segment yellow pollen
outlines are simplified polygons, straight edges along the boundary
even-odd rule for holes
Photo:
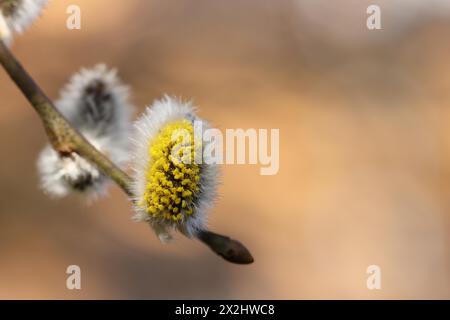
[[[184,217],[191,215],[194,211],[194,203],[196,196],[200,190],[199,184],[200,178],[200,168],[198,164],[194,163],[195,156],[194,135],[193,125],[188,120],[185,119],[169,124],[162,128],[159,133],[150,144],[148,150],[151,161],[151,164],[146,173],[146,179],[147,183],[143,198],[139,204],[146,208],[147,213],[153,217],[157,217],[176,222],[180,221]]]

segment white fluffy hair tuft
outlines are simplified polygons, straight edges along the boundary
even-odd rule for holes
[[[12,41],[14,33],[23,33],[25,29],[29,27],[40,15],[48,0],[0,0],[0,37],[8,46]]]

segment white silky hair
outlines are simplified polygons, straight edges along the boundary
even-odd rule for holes
[[[83,69],[74,75],[61,92],[61,98],[54,104],[73,127],[77,129],[91,144],[108,157],[118,166],[124,166],[129,161],[129,136],[131,128],[130,118],[134,108],[129,101],[129,88],[122,84],[117,75],[116,70],[107,68],[104,64],[100,64],[91,69]],[[48,144],[41,153],[38,159],[37,164],[43,191],[53,197],[64,197],[72,191],[78,191],[89,195],[90,199],[106,194],[106,189],[109,180],[93,165],[75,153],[68,155],[60,155]]]
[[[23,33],[25,29],[29,27],[40,15],[43,9],[49,1],[47,0],[16,0],[16,7],[10,12],[2,12],[0,7],[0,37],[7,45],[11,44],[14,33]]]
[[[201,230],[205,229],[207,224],[207,215],[216,197],[218,178],[218,168],[216,164],[208,164],[204,163],[200,164],[200,190],[196,197],[193,214],[184,217],[178,222],[173,222],[158,218],[153,217],[147,213],[145,208],[139,205],[142,201],[146,190],[147,180],[146,174],[152,165],[153,161],[149,154],[149,148],[151,143],[163,127],[170,123],[185,119],[192,122],[197,121],[202,121],[203,129],[207,129],[209,126],[207,122],[202,120],[195,115],[195,110],[191,102],[184,102],[179,99],[165,95],[163,99],[157,100],[149,107],[148,106],[143,114],[135,123],[135,129],[133,141],[134,147],[132,163],[133,171],[133,179],[132,190],[134,195],[135,221],[143,221],[148,222],[162,242],[167,242],[172,238],[170,233],[171,229],[177,229],[189,237],[193,237]],[[203,141],[202,146],[203,150],[207,145],[209,141]]]
[[[3,15],[0,10],[0,40],[4,41],[5,44],[9,46],[11,44],[12,40],[12,33]]]

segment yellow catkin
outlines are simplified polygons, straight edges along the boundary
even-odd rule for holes
[[[147,213],[153,217],[157,217],[176,222],[193,213],[196,194],[200,191],[199,185],[200,177],[200,169],[199,165],[194,163],[195,153],[193,125],[187,120],[181,120],[176,122],[166,125],[159,133],[150,144],[148,151],[151,159],[151,163],[146,174],[146,180],[147,182],[142,205],[146,208]],[[174,157],[172,152],[177,152],[178,156]],[[186,159],[190,157],[190,161]]]

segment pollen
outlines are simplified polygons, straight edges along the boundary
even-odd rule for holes
[[[145,208],[147,213],[152,217],[177,222],[188,217],[195,212],[195,201],[200,190],[199,182],[200,180],[200,166],[194,162],[196,149],[194,138],[194,131],[192,123],[185,119],[168,124],[162,128],[157,136],[150,142],[148,150],[150,161],[146,174],[146,186],[144,195],[140,204]]]

